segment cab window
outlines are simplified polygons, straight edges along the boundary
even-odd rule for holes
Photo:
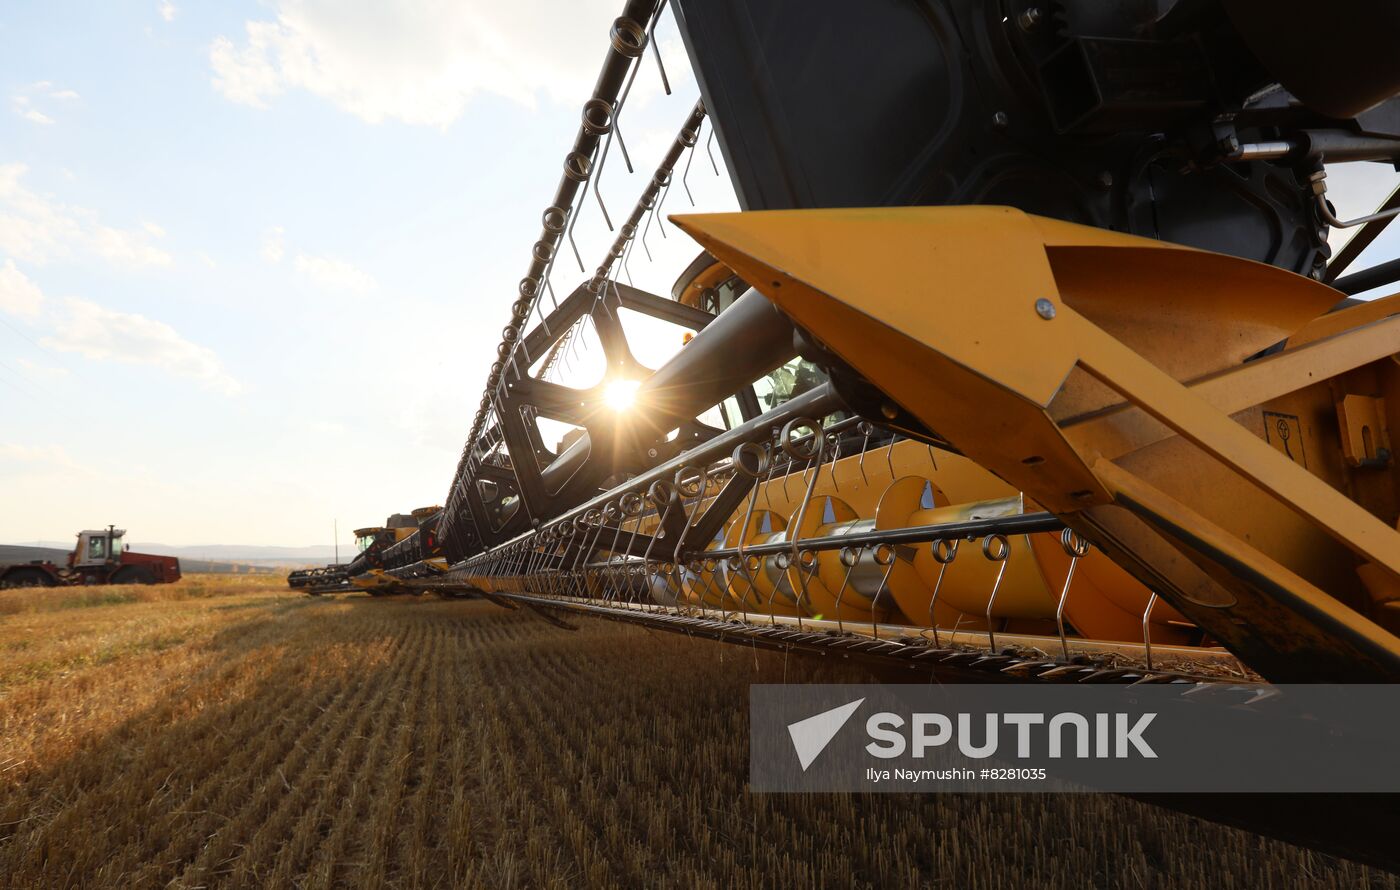
[[[732,276],[713,288],[707,288],[702,291],[699,301],[699,308],[717,315],[729,307],[745,292],[749,289],[749,285],[737,276]]]
[[[93,536],[88,539],[87,559],[92,560],[101,560],[106,558],[106,541],[105,537]]]
[[[763,410],[770,410],[814,388],[826,380],[826,374],[821,368],[801,357],[797,357],[754,382],[754,389]]]

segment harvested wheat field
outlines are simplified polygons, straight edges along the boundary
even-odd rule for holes
[[[750,796],[747,792],[746,684],[792,677],[807,663],[596,621],[565,631],[526,611],[507,611],[483,601],[303,597],[259,579],[187,580],[167,588],[5,592],[0,606],[0,882],[7,886],[765,886],[1066,887],[1396,887],[1394,876],[1118,798],[1079,796]]]

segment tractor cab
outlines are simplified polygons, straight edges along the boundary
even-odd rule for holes
[[[76,547],[69,559],[69,565],[74,568],[101,566],[120,561],[123,545],[123,538],[126,532],[110,526],[105,530],[85,530],[79,533]]]

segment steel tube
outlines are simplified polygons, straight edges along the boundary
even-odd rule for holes
[[[1400,281],[1400,259],[1393,259],[1352,274],[1339,278],[1330,285],[1343,293],[1351,296]]]
[[[658,435],[666,432],[682,419],[709,408],[796,355],[791,321],[755,290],[749,291],[702,329],[680,352],[639,385],[633,409],[626,417],[637,435]],[[545,488],[554,492],[573,476],[593,451],[591,437],[586,431],[541,472]]]
[[[1048,512],[1037,512],[1017,516],[965,521],[878,531],[869,531],[804,538],[799,543],[799,550],[827,551],[848,547],[877,546],[881,544],[913,544],[945,539],[978,538],[993,534],[1010,535],[1060,531],[1065,527],[1059,518]],[[791,551],[791,542],[781,542],[744,546],[742,555],[738,547],[698,551],[691,555],[718,559],[744,555],[766,556]]]

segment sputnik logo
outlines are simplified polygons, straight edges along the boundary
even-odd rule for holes
[[[822,752],[865,700],[862,698],[791,724],[787,727],[801,766],[804,773]]]

